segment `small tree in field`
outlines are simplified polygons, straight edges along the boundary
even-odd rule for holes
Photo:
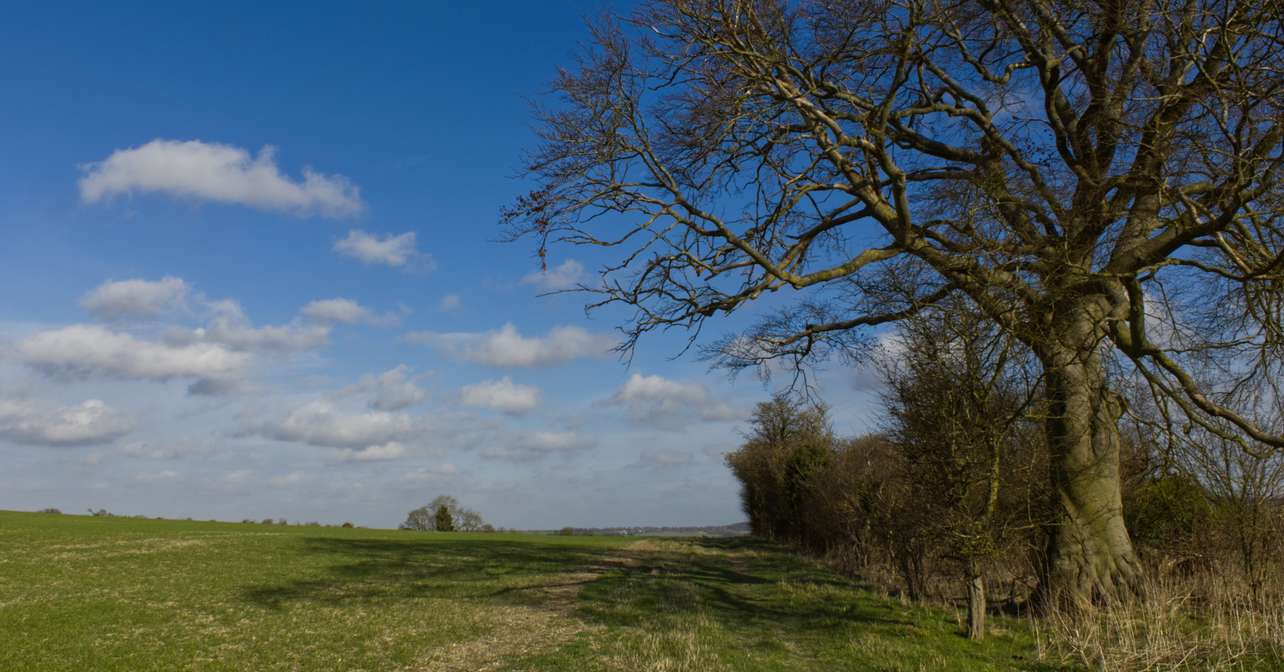
[[[1018,342],[1006,336],[965,301],[955,299],[898,324],[896,348],[886,353],[881,362],[888,389],[883,398],[889,413],[888,434],[902,458],[912,500],[922,516],[924,530],[938,541],[938,552],[962,568],[968,594],[968,635],[973,639],[984,638],[987,603],[982,565],[1002,549],[1015,528],[1030,526],[1031,455],[1043,447],[1020,430],[1033,388],[1020,374],[1028,370],[1028,356]]]
[[[424,531],[440,531],[444,528],[439,524],[442,509],[446,511],[446,516],[450,518],[450,529],[468,532],[483,531],[487,524],[479,513],[462,507],[454,497],[447,495],[442,495],[435,498],[427,505],[414,510],[409,513],[406,521],[401,524],[401,529]]]
[[[449,532],[455,529],[453,517],[447,506],[441,504],[437,509],[434,519],[434,529],[439,532]]]

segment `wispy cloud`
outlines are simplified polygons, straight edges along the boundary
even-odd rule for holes
[[[423,331],[406,333],[403,338],[406,342],[431,346],[441,349],[450,355],[466,361],[499,367],[540,367],[564,363],[579,358],[608,358],[617,342],[611,335],[590,332],[580,327],[570,326],[554,327],[543,337],[528,337],[521,335],[513,324],[508,323],[499,329],[485,332],[462,332],[444,333]]]
[[[584,270],[583,265],[573,259],[569,259],[554,268],[532,272],[523,277],[521,281],[522,284],[533,285],[542,291],[557,291],[575,288],[583,282]]]
[[[342,239],[335,243],[333,249],[340,254],[352,257],[369,264],[380,264],[395,268],[406,267],[411,261],[416,261],[431,268],[433,264],[432,256],[419,252],[416,248],[417,235],[413,231],[400,234],[390,234],[382,235],[371,233],[358,229],[353,229]]]
[[[623,407],[632,419],[639,422],[673,421],[682,417],[697,418],[710,422],[720,422],[738,419],[738,415],[733,408],[714,399],[706,386],[697,382],[676,381],[657,375],[646,375],[634,372],[628,379],[613,395],[604,401],[605,405]]]
[[[300,311],[304,316],[325,322],[351,324],[367,324],[377,326],[392,326],[400,323],[400,317],[393,313],[379,314],[361,305],[355,300],[344,298],[333,298],[313,301],[305,305]]]

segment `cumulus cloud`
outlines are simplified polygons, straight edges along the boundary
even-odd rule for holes
[[[304,306],[301,310],[302,314],[313,319],[326,322],[352,324],[362,323],[377,326],[390,326],[399,323],[400,319],[396,314],[379,315],[354,300],[345,298],[333,298],[312,301]]]
[[[151,342],[95,325],[71,325],[65,327],[38,332],[19,341],[13,348],[13,357],[26,365],[49,374],[86,378],[163,381],[178,378],[192,378],[215,386],[234,382],[243,376],[250,362],[250,355],[235,351],[217,343],[195,342],[185,343]]]
[[[325,325],[296,323],[255,327],[237,302],[230,300],[222,300],[209,304],[213,315],[207,326],[196,329],[189,334],[172,334],[170,340],[215,343],[237,350],[263,349],[288,351],[307,350],[323,344],[329,339],[330,327]]]
[[[563,363],[580,358],[603,358],[609,356],[617,341],[609,335],[592,333],[575,326],[556,326],[544,337],[526,337],[521,335],[513,324],[508,323],[499,329],[485,332],[460,332],[450,333],[426,332],[409,332],[403,338],[408,342],[436,347],[459,359],[499,367],[539,367]]]
[[[105,282],[86,294],[81,300],[82,307],[103,319],[118,319],[126,317],[149,317],[184,305],[189,293],[189,286],[180,278],[169,276],[157,281],[138,279]]]
[[[463,387],[460,393],[461,403],[467,406],[487,408],[511,415],[522,415],[534,409],[540,402],[541,391],[536,387],[514,383],[508,376],[500,379],[485,381]]]
[[[85,165],[79,187],[82,200],[92,203],[119,194],[158,193],[304,215],[316,214],[332,217],[357,215],[363,207],[358,188],[343,176],[322,174],[305,167],[301,179],[293,179],[281,173],[275,162],[275,149],[267,145],[254,156],[244,149],[225,144],[157,139],[140,146],[115,151],[104,160]]]
[[[575,431],[537,431],[512,437],[482,447],[479,453],[485,457],[521,461],[530,461],[556,455],[565,455],[585,450],[592,446],[592,442],[580,437]]]
[[[347,237],[336,242],[333,249],[338,253],[355,258],[368,264],[380,264],[392,267],[403,267],[413,260],[418,259],[431,263],[431,259],[416,250],[416,233],[412,231],[396,235],[390,234],[384,235],[374,234],[358,229],[349,230]]]
[[[281,417],[263,421],[247,418],[243,424],[242,433],[290,443],[298,443],[325,448],[335,449],[331,454],[341,460],[350,461],[386,460],[402,456],[407,451],[404,443],[424,433],[425,429],[419,419],[406,414],[381,411],[351,412],[340,408],[329,400],[314,400],[293,408]]]
[[[584,269],[581,263],[570,258],[561,264],[551,269],[546,269],[529,273],[520,280],[522,284],[533,285],[542,291],[556,291],[574,288],[582,283],[584,275]]]
[[[676,381],[657,375],[645,375],[635,372],[605,403],[609,405],[623,407],[635,421],[649,422],[691,415],[710,422],[733,420],[737,418],[735,411],[729,405],[715,401],[706,387],[701,383]]]
[[[409,368],[403,364],[380,374],[363,376],[358,384],[349,389],[349,391],[369,394],[368,408],[384,411],[397,411],[423,402],[428,397],[427,392],[418,386],[409,376]]]
[[[46,446],[76,446],[108,443],[132,431],[135,426],[134,418],[113,408],[100,400],[90,399],[78,405],[65,407],[32,400],[0,399],[0,439],[22,444]]]

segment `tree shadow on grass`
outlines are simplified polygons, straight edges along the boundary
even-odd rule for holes
[[[775,627],[819,629],[844,626],[853,621],[905,624],[865,602],[818,599],[789,594],[777,585],[781,580],[813,589],[854,590],[854,586],[749,539],[686,539],[696,552],[682,552],[678,546],[661,542],[658,548],[605,547],[493,539],[432,539],[409,534],[407,539],[384,540],[304,537],[304,553],[324,556],[332,560],[324,574],[273,585],[246,586],[241,596],[251,604],[274,610],[299,601],[334,606],[350,603],[437,599],[554,609],[604,626],[663,626],[666,621],[678,625],[697,611],[731,629],[752,629],[768,622]]]

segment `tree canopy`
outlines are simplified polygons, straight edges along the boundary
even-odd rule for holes
[[[591,306],[622,305],[631,309],[624,349],[654,329],[687,328],[695,339],[709,318],[736,311],[772,293],[790,301],[742,332],[704,344],[706,354],[733,370],[784,361],[798,368],[830,355],[861,357],[872,328],[903,319],[952,296],[961,296],[1034,353],[1039,363],[1061,520],[1050,542],[1046,584],[1072,596],[1107,601],[1133,591],[1137,565],[1120,511],[1117,422],[1136,399],[1123,396],[1118,378],[1137,377],[1168,431],[1196,426],[1253,450],[1280,448],[1284,439],[1260,426],[1261,405],[1278,405],[1284,331],[1284,195],[1279,182],[1284,114],[1284,34],[1279,3],[1262,0],[1150,0],[1130,2],[1059,0],[803,0],[662,0],[593,27],[594,46],[556,79],[557,100],[539,110],[541,140],[527,162],[538,187],[504,212],[514,236],[535,235],[541,256],[550,243],[592,246],[618,253],[601,267]]]

